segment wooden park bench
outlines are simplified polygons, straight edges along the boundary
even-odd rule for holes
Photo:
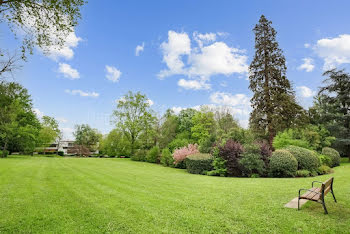
[[[325,203],[325,197],[329,191],[332,193],[335,202],[337,202],[333,191],[333,185],[334,177],[332,177],[324,182],[314,181],[312,183],[312,188],[310,189],[301,189],[299,190],[298,203],[298,211],[299,209],[299,203],[300,199],[304,199],[317,202],[322,204],[326,215],[327,214],[328,214]],[[314,187],[314,183],[320,183],[322,187]],[[301,191],[306,191],[305,193],[301,195]]]

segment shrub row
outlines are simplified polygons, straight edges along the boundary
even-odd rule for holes
[[[188,172],[194,174],[205,174],[209,171],[211,171],[213,167],[212,162],[213,164],[213,157],[209,154],[205,154],[199,153],[197,154],[190,155],[186,158],[185,163],[186,161],[186,167]]]

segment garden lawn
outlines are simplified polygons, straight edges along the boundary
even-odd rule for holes
[[[294,232],[321,233],[345,233],[350,231],[350,163],[344,163],[335,169],[334,174],[310,178],[290,178],[286,179],[270,178],[228,178],[193,175],[183,170],[164,167],[159,165],[132,161],[125,159],[77,158],[58,158],[19,156],[11,156],[6,159],[0,159],[0,232],[20,233],[39,232],[74,233],[78,232],[91,233],[118,232],[141,233],[183,233],[198,232],[202,233],[267,232],[283,233]],[[330,194],[325,198],[329,215],[325,215],[320,204],[309,202],[299,211],[282,207],[296,196],[299,188],[309,188],[313,180],[323,181],[332,176],[335,176],[334,189],[338,203],[334,203]]]

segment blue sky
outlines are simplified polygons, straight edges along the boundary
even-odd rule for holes
[[[252,30],[262,13],[271,21],[278,33],[277,38],[287,60],[288,76],[296,91],[298,101],[305,107],[312,105],[312,98],[321,83],[323,70],[333,67],[349,68],[350,58],[350,16],[348,12],[350,1],[173,1],[91,1],[82,10],[82,19],[72,35],[68,36],[66,46],[60,51],[52,50],[48,56],[36,48],[34,55],[28,57],[28,62],[22,63],[22,69],[15,74],[14,79],[24,85],[32,95],[35,109],[39,113],[55,117],[64,131],[66,138],[70,138],[75,124],[87,123],[105,133],[113,129],[110,119],[116,101],[129,90],[145,93],[152,103],[152,108],[161,114],[169,107],[177,111],[187,107],[198,107],[199,105],[228,106],[242,125],[246,127],[250,112],[249,101],[252,94],[248,89],[247,69],[254,54],[254,35]],[[18,48],[19,43],[4,25],[0,25],[0,42],[3,47],[11,49]]]

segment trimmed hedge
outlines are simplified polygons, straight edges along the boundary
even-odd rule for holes
[[[338,151],[332,148],[328,147],[324,147],[322,150],[322,154],[325,155],[329,156],[331,158],[332,162],[331,168],[332,167],[339,166],[340,164],[340,159],[341,159],[340,155]]]
[[[296,158],[296,159],[298,162],[298,169],[301,170],[307,170],[311,172],[314,171],[318,170],[317,169],[320,165],[319,159],[318,158],[316,152],[301,147],[295,146],[289,146],[284,149],[288,151]]]
[[[296,172],[296,176],[299,177],[309,177],[310,175],[310,171],[306,170],[299,170]]]
[[[209,154],[202,154],[201,153],[197,154],[190,155],[185,159],[186,167],[188,172],[194,174],[204,174],[208,171],[211,171],[213,168],[212,164],[213,162],[213,157]]]
[[[270,158],[270,175],[274,177],[295,177],[298,166],[298,162],[295,158],[289,151],[285,150],[275,150],[277,151],[273,152],[271,157]]]
[[[319,167],[317,171],[319,175],[321,175],[328,174],[333,172],[331,168],[329,166],[323,165]]]

